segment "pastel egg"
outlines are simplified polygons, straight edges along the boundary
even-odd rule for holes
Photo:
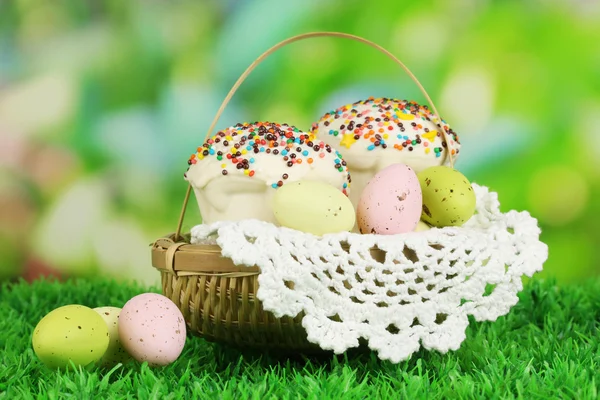
[[[184,318],[181,312],[170,299],[162,295],[154,293],[145,293],[136,296],[129,300],[123,307],[119,316],[118,328],[120,341],[127,352],[136,360],[140,362],[147,362],[151,366],[165,366],[175,361],[181,353],[184,347],[186,339],[186,327]]]
[[[104,355],[109,343],[109,332],[106,324],[100,315],[92,309],[82,305],[67,305],[53,310],[40,320],[33,332],[32,340],[33,350],[42,363],[51,368],[63,368],[69,366],[71,361],[76,366],[86,366],[97,361]]]
[[[370,179],[360,197],[357,208],[357,220],[360,233],[368,234],[394,234],[410,232],[415,229],[420,218],[422,207],[422,195],[417,176],[412,168],[404,164],[397,163],[384,168]]]
[[[300,180],[292,182],[288,182],[277,190],[273,198],[272,208],[277,222],[282,226],[319,236],[324,234],[350,231],[354,226],[356,218],[355,211],[349,198],[337,188],[328,184],[316,181]]]
[[[99,364],[106,367],[114,366],[119,363],[125,364],[133,359],[131,357],[123,347],[120,341],[118,327],[118,322],[121,309],[116,307],[106,307],[99,307],[92,309],[95,311],[103,318],[107,326],[109,334],[109,345],[103,357],[99,360]]]
[[[419,220],[414,230],[414,232],[420,232],[428,230],[432,229],[431,228],[431,226],[425,222],[421,220]]]
[[[476,197],[471,184],[467,178],[460,172],[452,168],[444,166],[434,166],[426,169],[420,172],[418,176],[423,195],[422,219],[426,222],[437,227],[452,226],[461,226],[474,215],[476,204]]]

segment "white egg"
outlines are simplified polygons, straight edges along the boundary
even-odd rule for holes
[[[106,322],[109,334],[109,344],[107,349],[100,361],[99,360],[100,365],[109,367],[121,363],[125,364],[133,359],[131,357],[123,347],[120,341],[118,327],[119,315],[122,309],[115,307],[98,307],[94,309],[103,319]]]

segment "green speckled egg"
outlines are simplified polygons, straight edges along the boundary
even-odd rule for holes
[[[119,335],[118,323],[121,310],[120,308],[107,306],[105,307],[99,307],[92,309],[95,311],[103,318],[107,326],[109,334],[109,345],[104,355],[99,361],[100,366],[111,367],[119,363],[125,364],[133,360],[133,359],[124,348],[121,343]]]
[[[280,225],[319,236],[329,233],[334,233],[352,230],[356,220],[356,215],[353,205],[347,196],[337,188],[322,182],[304,180],[300,181],[288,182],[278,189],[273,198],[273,211],[276,219]]]
[[[77,366],[84,366],[98,361],[104,354],[108,347],[109,341],[109,334],[107,325],[102,317],[94,310],[82,305],[68,305],[53,310],[40,320],[33,332],[32,342],[34,351],[38,358],[47,366],[51,368],[63,368],[69,366],[70,360]]]
[[[461,226],[473,216],[476,204],[476,197],[470,182],[463,174],[452,168],[444,166],[435,166],[426,169],[417,174],[421,186],[423,198],[423,210],[421,218],[424,221],[436,227],[455,226]]]

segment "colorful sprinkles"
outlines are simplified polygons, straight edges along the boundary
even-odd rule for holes
[[[327,158],[332,159],[330,166],[345,176],[342,190],[346,195],[350,182],[350,176],[347,166],[340,153],[329,145],[316,139],[314,135],[308,134],[291,125],[268,122],[255,122],[253,123],[240,123],[217,133],[206,140],[188,160],[188,165],[191,166],[208,157],[221,161],[221,174],[237,173],[252,177],[260,170],[255,168],[256,157],[262,154],[268,154],[281,158],[283,164],[287,169],[305,163],[312,165],[317,158],[323,159]],[[282,186],[289,177],[289,173],[284,171],[276,181],[270,183],[271,187],[275,189]]]
[[[373,151],[379,149],[393,148],[398,151],[415,151],[420,150],[427,154],[432,154],[436,157],[440,157],[447,145],[440,132],[435,129],[430,129],[431,123],[444,130],[452,142],[452,155],[459,154],[460,144],[458,136],[448,125],[445,121],[439,121],[426,105],[420,105],[413,101],[371,97],[366,100],[356,102],[328,112],[316,123],[312,125],[311,134],[316,135],[321,131],[333,137],[340,137],[340,150],[349,149],[358,143],[368,151]],[[440,138],[441,145],[435,146],[436,138]]]

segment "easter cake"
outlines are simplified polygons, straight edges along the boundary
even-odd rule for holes
[[[218,132],[207,139],[188,160],[189,167],[184,176],[193,188],[204,223],[253,219],[276,223],[271,205],[273,196],[276,190],[287,182],[302,180],[323,182],[336,188],[345,194],[350,192],[350,177],[346,163],[339,152],[327,143],[319,140],[291,125],[265,122],[241,123]]]
[[[353,190],[349,197],[356,208],[362,192],[370,179],[377,173],[391,164],[400,163],[408,165],[417,173],[429,167],[448,163],[448,145],[439,129],[444,129],[453,156],[456,160],[461,149],[458,136],[445,122],[438,119],[427,106],[412,101],[370,97],[366,100],[346,105],[325,114],[312,126],[311,132],[320,140],[338,149],[343,155],[347,163],[352,178]]]

